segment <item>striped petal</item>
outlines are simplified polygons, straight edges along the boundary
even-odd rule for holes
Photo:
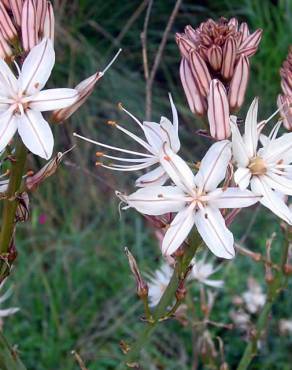
[[[44,90],[37,93],[31,97],[29,97],[29,105],[31,109],[39,111],[50,111],[55,109],[59,109],[67,107],[74,103],[78,99],[78,94],[75,89],[63,88],[54,89]]]
[[[17,121],[11,110],[6,111],[0,115],[0,152],[4,149],[13,137],[17,129]]]
[[[43,158],[48,159],[51,157],[54,143],[54,139],[49,124],[45,121],[40,112],[29,110],[18,119],[18,132],[21,137],[23,142],[28,149],[33,153]]]

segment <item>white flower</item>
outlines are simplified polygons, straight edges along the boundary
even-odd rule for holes
[[[173,273],[173,268],[172,268],[166,263],[164,263],[153,275],[149,276],[148,289],[149,304],[152,307],[156,306],[159,302],[162,296],[168,285]]]
[[[106,148],[136,156],[136,158],[130,158],[118,157],[100,153],[100,156],[120,162],[127,162],[131,164],[121,165],[117,164],[113,165],[109,165],[101,164],[103,167],[118,171],[134,171],[148,168],[156,164],[160,164],[157,167],[144,175],[140,176],[136,181],[136,186],[143,187],[158,185],[163,185],[168,178],[168,176],[164,168],[160,165],[163,143],[167,143],[176,154],[180,148],[180,143],[178,135],[178,118],[177,111],[174,105],[171,95],[169,94],[173,117],[173,124],[165,117],[161,116],[160,124],[153,122],[149,122],[145,121],[142,123],[134,116],[122,107],[121,107],[139,126],[142,130],[146,140],[141,139],[140,137],[134,134],[123,127],[115,123],[113,125],[141,145],[148,153],[134,151],[113,146],[104,144],[84,137],[75,133],[73,135],[82,139]]]
[[[231,117],[232,140],[233,146],[233,154],[238,167],[234,175],[235,181],[241,189],[246,189],[250,184],[252,192],[262,195],[261,203],[277,215],[288,223],[292,225],[292,214],[283,199],[283,195],[292,195],[291,165],[292,159],[292,133],[285,134],[276,139],[276,136],[280,126],[280,122],[275,126],[271,132],[268,138],[261,135],[261,139],[263,146],[257,150],[259,137],[257,121],[258,101],[256,98],[249,108],[246,119],[244,136],[242,137],[235,122],[232,121],[237,117]]]
[[[41,112],[65,107],[71,105],[77,98],[77,91],[73,89],[52,89],[41,91],[45,85],[50,75],[55,62],[55,53],[51,41],[45,38],[41,43],[34,47],[29,53],[19,71],[19,76],[17,79],[3,59],[0,60],[0,152],[4,149],[17,131],[26,147],[33,153],[47,159],[51,158],[54,142],[53,136],[49,126],[42,116]]]
[[[292,332],[292,320],[284,319],[280,319],[279,324],[279,328],[280,334],[285,335],[290,334],[291,336]]]
[[[210,276],[217,272],[220,267],[214,268],[212,263],[210,262],[205,262],[205,256],[202,260],[198,260],[198,262],[195,258],[192,263],[193,263],[193,266],[189,276],[189,278],[193,280],[193,279],[198,281],[203,284],[214,288],[219,288],[223,287],[224,283],[224,281],[223,280],[219,280],[209,279]]]
[[[249,277],[248,282],[248,291],[244,292],[242,295],[244,301],[247,309],[251,314],[254,314],[260,311],[261,307],[262,308],[266,301],[266,296],[262,291],[262,289],[260,285],[255,279]]]
[[[19,311],[19,308],[15,307],[10,307],[12,308],[0,309],[0,318],[12,315]],[[11,286],[1,297],[0,295],[0,305],[1,305],[8,299],[9,299],[13,292],[13,290]],[[0,287],[0,289],[1,291],[6,281],[6,279],[5,279],[1,282]]]
[[[211,251],[218,257],[230,259],[236,254],[233,245],[234,241],[232,233],[227,228],[219,208],[240,208],[249,206],[257,202],[259,198],[247,190],[241,190],[237,188],[217,188],[218,184],[224,179],[227,167],[231,157],[231,150],[229,141],[221,141],[212,145],[201,162],[199,171],[195,177],[188,165],[164,143],[160,158],[160,162],[176,186],[155,186],[141,189],[128,196],[117,191],[117,195],[128,204],[125,208],[132,207],[142,213],[150,215],[160,215],[170,212],[178,212],[167,230],[162,243],[162,252],[166,255],[172,255],[185,240],[195,224],[203,240]]]

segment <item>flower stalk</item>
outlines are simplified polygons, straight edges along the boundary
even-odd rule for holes
[[[15,155],[15,161],[12,162],[11,167],[10,178],[7,192],[7,196],[4,202],[2,217],[2,223],[0,237],[0,252],[1,256],[7,254],[13,237],[15,222],[15,217],[18,201],[15,197],[21,185],[22,178],[24,171],[26,162],[27,152],[25,145],[19,140],[17,144]],[[0,279],[1,281],[5,271],[6,262],[1,258],[0,265]]]

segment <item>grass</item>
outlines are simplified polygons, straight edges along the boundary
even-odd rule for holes
[[[79,142],[77,148],[66,158],[62,167],[31,199],[31,222],[19,228],[17,237],[18,259],[10,280],[16,286],[11,304],[21,306],[21,312],[5,321],[4,332],[11,342],[17,345],[22,358],[28,369],[78,369],[70,352],[73,348],[80,352],[90,370],[115,369],[122,358],[119,341],[134,339],[143,325],[139,320],[143,310],[135,295],[135,287],[122,249],[126,244],[138,260],[142,270],[149,271],[159,266],[160,256],[156,243],[141,217],[131,211],[119,218],[117,200],[113,199],[113,188],[130,190],[128,176],[121,176],[94,168],[95,148],[88,144]],[[116,104],[120,101],[132,112],[140,118],[144,115],[144,87],[140,39],[139,35],[143,26],[144,12],[140,15],[121,39],[117,40],[126,22],[139,6],[141,2],[128,2],[122,5],[114,1],[81,0],[68,2],[56,2],[58,19],[57,36],[57,63],[53,78],[61,86],[74,85],[97,69],[102,69],[120,45],[124,50],[118,61],[101,81],[88,103],[65,125],[54,128],[57,150],[65,150],[73,144],[72,132],[77,131],[90,137],[125,144],[118,132],[104,124],[109,118],[132,124],[117,108]],[[179,56],[174,40],[174,32],[181,31],[186,23],[197,24],[208,17],[237,15],[241,20],[247,20],[252,29],[262,27],[265,31],[261,49],[253,59],[253,77],[250,83],[248,103],[255,94],[261,97],[261,111],[264,118],[275,109],[275,97],[279,91],[278,70],[287,52],[291,33],[291,1],[278,2],[247,0],[241,2],[216,0],[207,2],[184,2],[169,39],[154,87],[154,104],[153,119],[158,120],[161,115],[171,115],[166,93],[171,90],[180,113],[181,135],[184,144],[183,153],[186,158],[198,160],[207,144],[194,136],[197,123],[189,111],[180,85],[178,73]],[[192,364],[193,339],[190,330],[170,321],[161,326],[149,345],[141,354],[144,369],[190,369]],[[253,369],[288,369],[292,359],[290,351],[292,338],[278,336],[277,319],[290,317],[291,287],[281,297],[281,301],[275,306],[267,339],[263,344],[260,357],[254,362]],[[214,310],[214,320],[229,322],[228,313],[232,307],[231,298],[246,289],[246,281],[248,274],[262,279],[263,271],[240,256],[224,268],[226,286],[219,296]],[[149,53],[153,58],[172,7],[172,3],[159,0],[155,2],[149,30]],[[246,242],[252,249],[263,250],[265,241],[278,226],[271,214],[260,212]],[[227,361],[233,369],[245,345],[242,332],[221,330],[213,330],[214,338],[219,335],[224,341]],[[235,233],[241,238],[252,211],[243,214],[234,227]],[[39,217],[44,213],[47,219],[44,225],[39,225]],[[31,167],[41,166],[39,160],[30,163]],[[279,242],[272,248],[276,255]],[[192,299],[197,300],[195,291]]]

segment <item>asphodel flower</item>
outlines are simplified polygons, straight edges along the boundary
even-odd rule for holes
[[[97,152],[97,156],[101,158],[107,158],[119,162],[126,162],[131,163],[126,165],[112,164],[105,164],[98,162],[97,164],[105,168],[120,171],[135,171],[145,169],[158,164],[156,168],[141,176],[136,181],[136,186],[144,187],[164,184],[168,178],[167,172],[161,164],[164,152],[163,147],[165,143],[176,153],[180,150],[180,143],[178,135],[178,118],[177,111],[173,102],[171,95],[169,95],[172,111],[173,119],[173,123],[165,117],[161,117],[160,123],[143,121],[143,124],[133,115],[121,106],[121,109],[131,117],[138,125],[142,131],[146,140],[124,128],[115,122],[110,121],[111,126],[112,125],[130,137],[144,148],[144,151],[139,152],[117,147],[92,140],[84,137],[75,133],[73,135],[80,138],[105,148],[135,156],[137,158],[132,158],[118,157],[106,154],[102,152]]]
[[[243,103],[249,77],[249,58],[256,53],[259,44],[261,39],[262,30],[258,29],[254,33],[250,34],[247,24],[243,23],[239,26],[238,21],[234,18],[229,20],[221,18],[217,21],[210,19],[202,23],[198,28],[194,29],[189,25],[185,27],[185,33],[176,33],[176,40],[182,56],[180,71],[181,80],[191,111],[200,116],[208,115],[211,136],[218,140],[227,139],[230,135],[229,118],[229,110],[233,111],[239,109]],[[220,110],[221,114],[213,114],[216,109]]]
[[[253,278],[250,277],[248,280],[248,290],[243,293],[242,296],[247,310],[252,314],[259,312],[264,305],[266,301],[267,296],[263,292],[261,285]]]
[[[283,195],[292,195],[291,165],[292,159],[292,133],[285,134],[278,138],[276,138],[281,122],[278,123],[272,130],[268,138],[261,134],[262,147],[258,149],[258,142],[260,138],[259,129],[275,115],[275,113],[269,119],[265,121],[259,126],[257,122],[258,104],[257,97],[252,103],[248,111],[245,122],[244,134],[242,137],[236,124],[236,117],[231,117],[232,140],[233,148],[233,155],[238,167],[234,175],[235,181],[241,189],[245,189],[250,185],[252,191],[256,194],[262,195],[260,202],[278,216],[288,223],[292,225],[292,214],[288,207],[284,202]]]
[[[157,186],[141,189],[128,196],[118,191],[117,196],[127,204],[124,209],[131,207],[144,214],[153,215],[160,215],[170,212],[178,213],[170,224],[162,243],[162,251],[164,255],[171,255],[180,247],[187,237],[194,225],[209,249],[218,257],[229,259],[233,258],[235,254],[233,245],[234,241],[232,233],[227,229],[224,219],[220,211],[221,208],[240,208],[249,206],[257,202],[260,198],[248,190],[243,190],[233,187],[218,187],[225,177],[227,167],[231,158],[231,143],[225,140],[212,145],[202,160],[198,173],[194,175],[189,166],[164,143],[160,159],[161,164],[176,186]]]
[[[292,131],[292,47],[290,47],[289,53],[280,70],[281,80],[282,94],[278,95],[278,99],[277,101],[283,121],[284,126],[287,130]]]
[[[46,120],[42,116],[41,112],[48,111],[68,106],[75,102],[78,96],[77,91],[73,89],[62,88],[58,89],[50,89],[41,91],[49,78],[55,62],[55,53],[51,41],[45,38],[42,42],[33,48],[25,59],[20,70],[17,65],[19,77],[17,78],[5,61],[0,59],[0,90],[1,94],[0,99],[0,152],[4,149],[17,131],[26,147],[33,153],[46,159],[50,158],[53,150],[54,140],[50,127]]]
[[[214,268],[213,264],[210,262],[206,261],[206,255],[200,260],[194,259],[192,262],[193,266],[188,279],[192,279],[196,280],[202,284],[215,288],[222,288],[224,284],[224,281],[222,280],[211,279],[210,277],[217,272],[220,268],[220,266]]]

